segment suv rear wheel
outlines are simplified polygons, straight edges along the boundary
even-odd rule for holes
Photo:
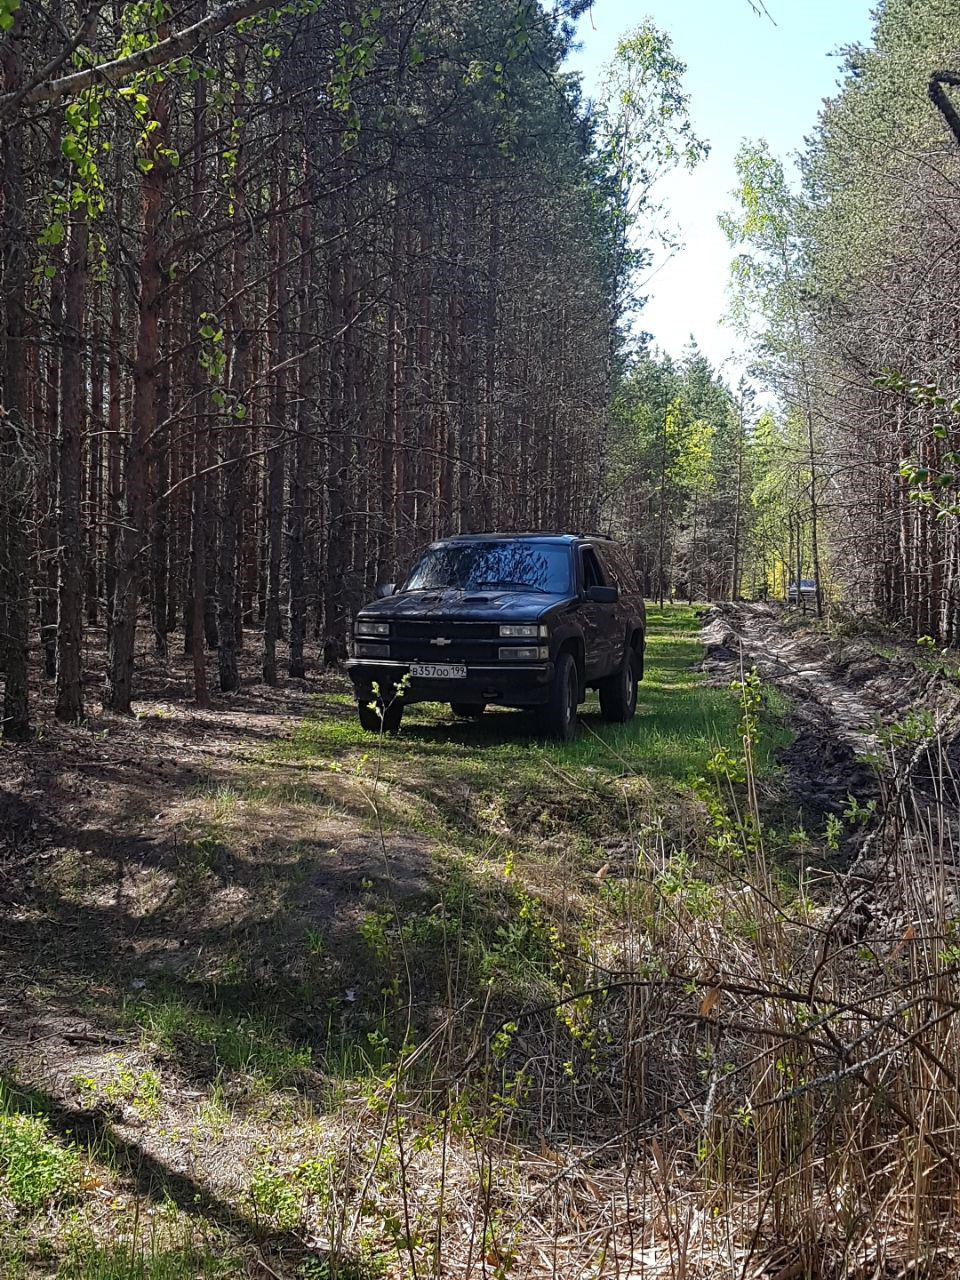
[[[541,727],[547,735],[563,742],[571,741],[576,732],[579,695],[579,677],[573,654],[563,652],[557,660],[548,702],[541,708],[539,718]]]
[[[599,685],[599,697],[602,718],[608,722],[625,723],[632,719],[635,714],[637,702],[637,681],[642,670],[641,661],[631,646],[626,652],[624,662],[620,670],[604,680]]]
[[[361,725],[367,732],[395,734],[399,731],[403,713],[403,702],[392,690],[388,690],[386,700],[371,693],[358,699],[358,716]]]
[[[480,719],[485,710],[485,704],[482,703],[478,704],[451,702],[451,709],[455,717],[463,719]]]

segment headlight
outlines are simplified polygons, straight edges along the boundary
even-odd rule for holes
[[[390,632],[390,624],[386,622],[380,622],[372,620],[359,618],[355,624],[355,634],[358,636],[389,636]]]
[[[499,659],[503,661],[526,660],[531,659],[546,660],[550,652],[547,646],[528,646],[518,647],[499,647]]]
[[[388,644],[358,641],[355,645],[355,653],[357,657],[387,658],[390,654],[390,648]]]
[[[500,638],[519,639],[527,639],[546,638],[547,630],[544,625],[530,624],[522,624],[518,625],[500,625],[499,630]]]

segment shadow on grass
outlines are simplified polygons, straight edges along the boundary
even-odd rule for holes
[[[641,806],[624,795],[623,779],[636,777],[655,804],[657,778],[680,784],[700,774],[718,744],[735,745],[738,707],[729,693],[708,687],[695,667],[700,651],[696,610],[651,611],[646,668],[638,717],[627,727],[602,723],[593,698],[585,709],[583,731],[574,744],[543,744],[530,714],[496,709],[478,723],[451,720],[448,708],[413,707],[399,738],[379,740],[361,732],[349,697],[323,694],[320,717],[308,720],[265,759],[335,775],[361,763],[368,786],[381,749],[386,766],[379,794],[388,827],[409,831],[424,796],[439,816],[447,851],[441,859],[424,840],[389,833],[387,847],[355,821],[370,806],[339,796],[349,828],[333,858],[321,837],[293,839],[282,828],[284,803],[313,807],[327,798],[323,783],[287,781],[273,794],[268,773],[236,785],[240,799],[277,801],[279,834],[246,848],[238,832],[206,833],[198,865],[184,870],[169,839],[132,835],[121,813],[114,825],[76,831],[65,818],[46,818],[50,844],[71,850],[87,876],[77,897],[54,875],[42,876],[18,905],[0,942],[4,970],[25,974],[23,1008],[41,1035],[86,987],[86,1008],[101,1027],[143,1032],[195,1078],[211,1085],[222,1073],[257,1073],[272,1088],[294,1088],[322,1111],[328,1096],[323,1074],[376,1068],[379,1051],[367,1050],[369,1036],[385,1036],[390,1053],[404,1036],[408,994],[417,1036],[428,1032],[445,1010],[466,1002],[482,1008],[492,979],[500,1010],[521,1009],[533,983],[550,981],[549,922],[538,915],[544,904],[507,881],[459,864],[449,849],[492,848],[520,848],[519,840],[559,834],[573,849],[577,840],[628,834]],[[131,871],[167,873],[177,885],[178,898],[137,914],[124,887]],[[171,767],[172,781],[197,795],[197,776]],[[69,795],[52,796],[52,813],[70,815]],[[225,897],[237,905],[218,917],[214,905]],[[96,857],[105,867],[102,885],[90,871]],[[204,973],[199,957],[215,957],[215,969]],[[412,991],[405,991],[405,962],[410,968]],[[29,804],[16,821],[30,824]]]
[[[27,1086],[0,1071],[0,1083],[7,1110],[41,1115],[60,1139],[89,1149],[92,1156],[110,1165],[128,1189],[141,1198],[160,1203],[169,1200],[186,1213],[207,1218],[223,1228],[255,1238],[263,1234],[255,1220],[230,1203],[213,1194],[198,1180],[169,1166],[120,1133],[101,1111],[70,1107],[51,1094],[34,1086]]]

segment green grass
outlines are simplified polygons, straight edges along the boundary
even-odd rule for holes
[[[143,1117],[155,1117],[159,1111],[161,1095],[161,1083],[159,1075],[151,1069],[133,1070],[114,1055],[108,1074],[103,1079],[85,1072],[74,1072],[72,1083],[79,1093],[81,1105],[87,1109],[104,1104],[116,1107],[125,1103]]]
[[[265,1089],[280,1088],[294,1084],[311,1062],[310,1047],[291,1044],[284,1034],[283,1022],[274,1014],[248,1008],[236,1011],[219,1008],[206,1008],[192,1002],[177,992],[164,990],[164,985],[158,981],[152,993],[126,1000],[121,1013],[121,1024],[136,1027],[151,1043],[164,1050],[200,1059],[213,1077],[223,1070],[255,1077]]]
[[[601,719],[595,692],[581,708],[581,731],[570,745],[540,740],[532,715],[492,707],[480,722],[456,722],[443,704],[417,704],[407,709],[399,737],[380,740],[360,729],[350,695],[324,696],[315,716],[301,724],[290,739],[276,748],[275,758],[322,766],[327,763],[344,772],[369,769],[382,749],[382,763],[401,774],[411,766],[437,779],[446,774],[483,789],[500,788],[518,779],[537,780],[552,769],[596,769],[615,775],[634,773],[651,780],[690,783],[702,776],[717,746],[736,747],[740,707],[729,691],[710,687],[697,667],[703,649],[699,642],[699,610],[680,605],[649,609],[645,675],[640,687],[637,716],[629,725],[609,725]],[[763,767],[778,740],[775,735],[759,764]]]
[[[77,1185],[80,1173],[80,1154],[74,1149],[63,1146],[54,1138],[43,1116],[10,1112],[0,1115],[0,1197],[7,1199],[17,1210],[38,1211],[49,1203],[67,1196]]]
[[[75,1243],[57,1273],[57,1280],[216,1280],[239,1279],[247,1272],[240,1260],[216,1254],[202,1246],[178,1245],[168,1248],[155,1241],[101,1245],[88,1238],[82,1238]]]

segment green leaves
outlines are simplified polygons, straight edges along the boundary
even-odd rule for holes
[[[694,132],[689,112],[689,97],[682,86],[687,66],[674,55],[669,36],[648,20],[625,34],[617,44],[614,58],[605,71],[597,112],[600,137],[599,150],[616,191],[618,203],[630,225],[644,224],[647,234],[667,243],[671,240],[667,221],[656,217],[663,209],[654,192],[659,179],[680,165],[693,169],[708,153],[709,145]]]
[[[56,218],[48,227],[43,230],[38,238],[38,243],[43,246],[54,247],[59,245],[64,241],[66,234],[66,230],[64,222],[60,218]]]
[[[146,119],[149,109],[148,97],[135,86],[124,86],[119,91],[119,95],[132,109],[136,119],[141,120]]]
[[[354,85],[366,75],[374,64],[375,55],[382,43],[382,37],[372,29],[374,12],[379,17],[380,9],[372,9],[361,22],[361,33],[358,39],[353,40],[355,29],[352,23],[344,22],[340,23],[340,33],[344,41],[334,52],[334,64],[329,83],[332,106],[345,117],[346,127],[342,136],[342,144],[345,149],[354,145],[358,139],[361,122],[353,94]]]
[[[8,31],[13,27],[15,17],[21,6],[21,0],[0,0],[0,33]]]
[[[83,209],[88,220],[93,221],[104,209],[104,185],[98,162],[99,157],[109,151],[109,140],[100,137],[101,108],[108,90],[99,86],[84,91],[65,108],[60,149],[61,154],[71,167],[69,195],[60,194],[53,197],[52,204],[58,214],[73,209]],[[62,235],[55,219],[38,240],[41,245],[52,247],[61,242]]]
[[[803,256],[800,232],[801,203],[788,186],[782,162],[771,154],[766,141],[743,142],[736,157],[737,187],[735,193],[738,203],[736,210],[721,215],[718,221],[732,247],[739,251],[731,266],[731,283],[734,303],[733,314],[741,333],[755,341],[759,321],[766,351],[798,355],[803,286]]]

